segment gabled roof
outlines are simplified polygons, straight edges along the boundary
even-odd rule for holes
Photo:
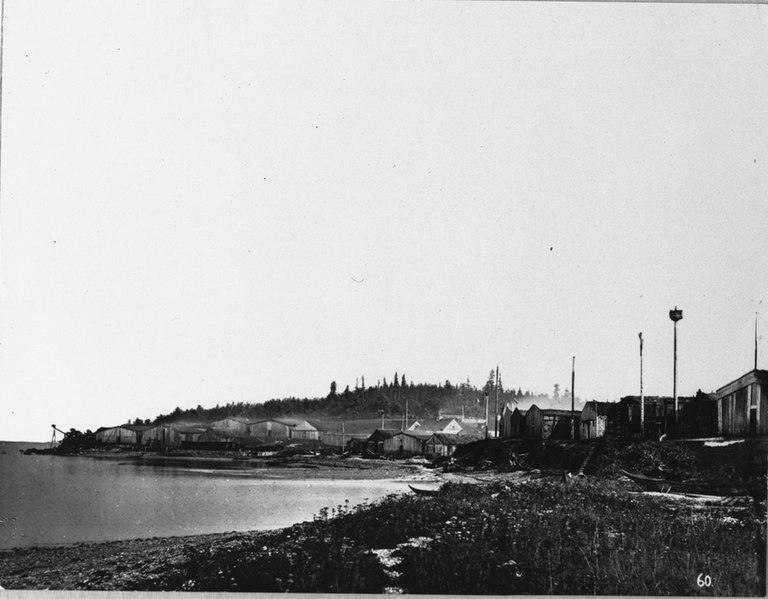
[[[427,439],[431,437],[433,433],[422,433],[415,431],[398,431],[391,436],[394,437],[400,435],[410,437],[422,441]]]
[[[414,421],[408,428],[408,430],[416,431],[421,430],[439,432],[443,430],[454,422],[458,425],[463,428],[460,422],[454,418],[448,418],[436,420],[432,419],[425,419],[421,418]],[[416,428],[413,428],[417,425],[420,425]]]
[[[444,433],[433,433],[429,439],[433,438],[445,446],[456,446],[466,444],[475,441],[473,437],[468,437],[456,434]]]
[[[368,438],[369,441],[374,442],[378,442],[383,441],[392,437],[398,431],[390,430],[376,429]]]
[[[182,434],[190,434],[203,433],[211,429],[209,426],[197,425],[183,425],[179,426],[171,424],[172,430]]]
[[[768,370],[754,369],[718,389],[716,393],[717,398],[720,398],[733,392],[742,387],[755,382],[764,382],[768,383]]]
[[[245,418],[232,416],[227,416],[229,417],[222,418],[211,422],[211,424],[215,424],[224,422],[229,421],[234,421],[243,424],[248,424],[248,422]]]

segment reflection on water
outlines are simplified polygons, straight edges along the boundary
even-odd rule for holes
[[[196,534],[276,528],[311,519],[320,509],[349,503],[354,505],[408,489],[404,483],[379,480],[302,480],[282,478],[296,474],[286,471],[262,472],[256,479],[244,464],[233,464],[232,460],[167,463],[156,465],[112,459],[21,455],[14,443],[4,443],[6,454],[0,454],[0,549],[45,544]]]

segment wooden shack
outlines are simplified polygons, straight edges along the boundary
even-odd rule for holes
[[[524,419],[523,436],[530,438],[543,438],[543,424],[542,411],[533,403],[527,411]]]
[[[608,408],[606,434],[611,437],[618,438],[641,438],[640,416],[641,412],[640,396],[624,396],[619,402],[611,403]],[[663,434],[673,432],[675,420],[673,397],[660,396],[647,396],[643,398],[645,419],[644,433],[646,438],[658,438]],[[695,399],[689,396],[679,396],[678,401],[678,407],[682,411],[685,405]]]
[[[458,434],[444,433],[433,433],[424,443],[424,454],[431,456],[451,456],[459,446],[473,441],[473,438],[464,437]]]
[[[395,457],[406,457],[424,454],[424,442],[432,435],[406,431],[400,431],[383,441],[383,453],[388,456]]]
[[[718,423],[718,430],[721,435],[732,436],[761,435],[768,434],[768,371],[755,369],[717,390],[716,395]]]
[[[249,435],[249,424],[245,419],[230,417],[215,421],[210,424],[211,428],[218,433],[223,433],[225,434],[230,433],[238,435]]]
[[[524,436],[525,432],[526,411],[515,408],[512,412],[509,419],[509,436],[512,438],[519,438]]]
[[[395,434],[397,432],[393,430],[376,429],[367,439],[364,450],[369,453],[379,455],[384,455],[384,442]]]
[[[521,428],[524,432],[524,436],[538,439],[561,438],[570,438],[571,434],[571,420],[572,414],[570,410],[548,409],[540,409],[534,404],[527,411],[524,418],[524,427]]]
[[[124,424],[112,427],[103,427],[96,430],[96,444],[128,446],[142,446],[144,432],[153,427],[146,425],[134,425]]]
[[[320,430],[305,419],[295,418],[281,418],[267,419],[251,422],[249,429],[250,435],[265,438],[291,439],[308,440],[319,440],[321,436]]]
[[[579,421],[579,439],[592,439],[605,436],[607,428],[607,419],[609,402],[587,401],[581,411]]]

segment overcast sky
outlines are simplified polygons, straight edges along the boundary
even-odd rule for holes
[[[0,439],[46,440],[51,424],[83,430],[190,407],[327,394],[331,379],[342,389],[362,374],[370,384],[397,371],[414,381],[482,383],[498,362],[505,386],[546,392],[570,386],[571,356],[576,355],[577,396],[611,400],[639,392],[638,332],[644,331],[645,394],[672,394],[672,325],[667,311],[680,306],[678,393],[716,389],[753,368],[755,312],[768,331],[768,18],[759,6],[610,3],[71,1],[5,0],[0,221]],[[761,339],[761,366],[768,369],[768,343]]]

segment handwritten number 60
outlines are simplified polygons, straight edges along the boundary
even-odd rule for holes
[[[711,587],[712,583],[712,578],[708,575],[704,575],[703,573],[698,575],[696,582],[700,588],[707,587]]]

